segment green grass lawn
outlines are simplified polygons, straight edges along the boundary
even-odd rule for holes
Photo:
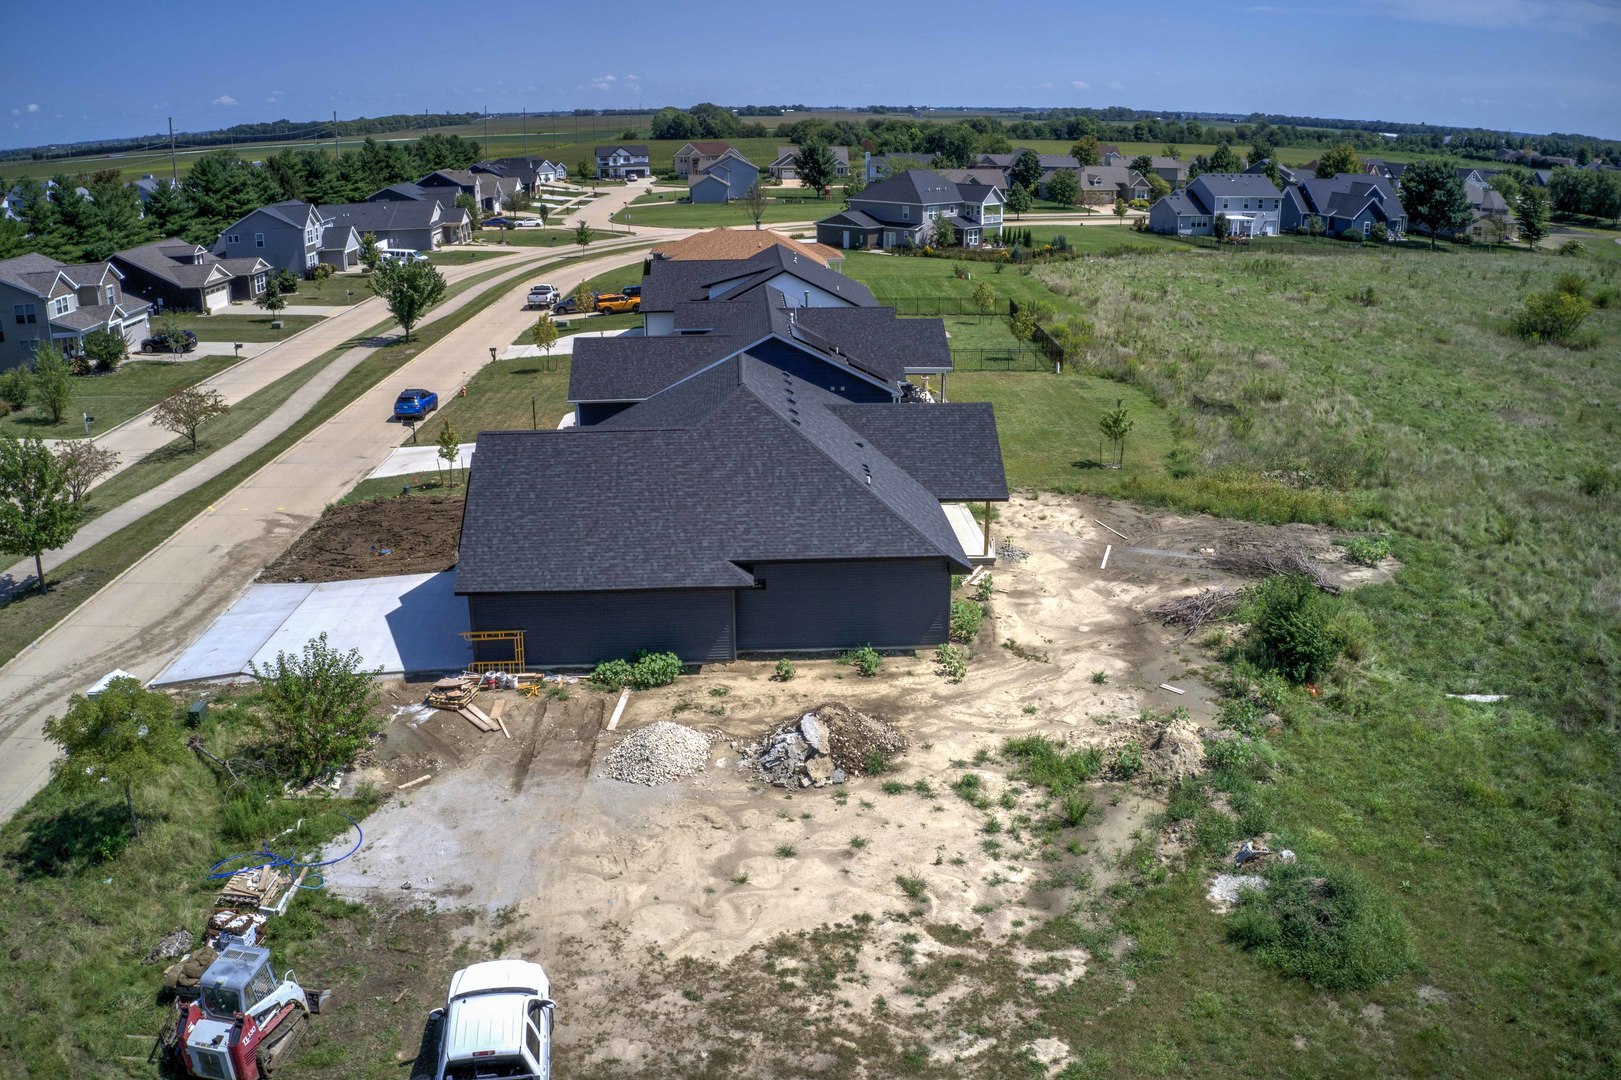
[[[559,249],[568,249],[576,246],[576,237],[574,228],[523,228],[508,230],[483,229],[473,234],[484,250],[498,251],[514,247],[555,247]],[[624,233],[593,229],[590,233],[592,242],[627,235]]]
[[[185,328],[192,330],[200,341],[225,342],[271,342],[283,340],[302,330],[318,324],[325,317],[317,315],[271,315],[267,313],[254,314],[219,314],[205,316],[189,314],[177,316]],[[281,321],[281,330],[272,330],[269,324],[273,321]]]
[[[458,468],[454,476],[442,470],[362,480],[351,492],[338,501],[338,505],[392,498],[448,495],[460,496],[465,488],[466,473]]]
[[[0,429],[21,436],[31,435],[42,438],[71,438],[85,435],[82,414],[87,412],[95,418],[93,432],[98,434],[140,413],[176,391],[200,381],[240,362],[234,358],[214,356],[184,361],[128,361],[112,374],[73,378],[74,396],[60,423],[52,424],[43,408],[35,404],[0,419]]]
[[[453,248],[429,253],[428,258],[433,265],[446,266],[465,265],[504,254],[511,250],[497,248],[487,249]]]
[[[287,296],[289,304],[304,305],[325,304],[345,306],[365,300],[372,295],[366,278],[352,274],[332,275],[324,280],[300,280],[296,292]]]
[[[673,202],[666,205],[631,206],[615,214],[613,220],[618,223],[671,228],[711,228],[720,226],[741,227],[752,226],[753,217],[744,204],[736,202],[728,204],[694,204]],[[786,201],[774,201],[766,206],[763,221],[767,223],[808,221],[828,216],[842,209],[842,201],[837,199],[822,201],[794,199]]]
[[[970,303],[975,285],[988,281],[999,300],[1052,301],[1051,292],[1033,277],[1023,274],[1010,264],[998,272],[996,265],[989,263],[966,263],[972,279],[957,278],[952,260],[917,256],[897,256],[852,251],[847,253],[843,273],[867,286],[882,304],[899,304],[903,311],[919,302],[937,299],[966,304]]]
[[[451,397],[417,432],[417,445],[432,445],[446,425],[453,427],[463,444],[475,442],[480,431],[536,428],[544,430],[554,429],[570,408],[567,401],[569,358],[552,356],[498,361],[486,365],[469,381],[467,397]]]
[[[1123,249],[1164,250],[1175,249],[1186,250],[1187,246],[1171,238],[1148,232],[1136,232],[1128,226],[1106,225],[1062,225],[1008,221],[1008,229],[1030,230],[1037,245],[1053,244],[1060,236],[1071,249],[1091,253],[1112,253]]]

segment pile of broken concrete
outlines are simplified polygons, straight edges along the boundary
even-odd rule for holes
[[[741,765],[754,769],[766,783],[788,788],[820,787],[844,783],[848,777],[863,775],[876,757],[887,759],[906,750],[906,738],[892,725],[837,702],[830,702],[783,723],[758,743],[744,749]]]

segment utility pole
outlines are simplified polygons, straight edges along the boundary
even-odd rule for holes
[[[173,121],[172,116],[168,118],[169,128],[169,136],[171,156],[172,181],[177,187],[178,183],[178,176]]]
[[[522,114],[523,118],[523,154],[526,159],[528,156],[528,143],[527,120],[527,110],[525,109]]]
[[[332,113],[334,136],[334,142],[335,156],[341,156],[341,145],[338,132],[336,111],[334,109]]]
[[[488,117],[488,109],[486,105],[484,109],[484,141],[485,159],[488,160],[490,155],[489,148]]]

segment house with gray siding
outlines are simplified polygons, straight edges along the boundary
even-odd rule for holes
[[[689,200],[693,203],[722,203],[744,199],[759,184],[760,170],[734,150],[729,150],[702,170],[689,175]]]
[[[326,223],[315,206],[301,201],[287,201],[269,205],[253,211],[222,231],[212,248],[213,254],[224,259],[262,259],[278,270],[285,269],[301,277],[322,261]]]
[[[650,157],[646,144],[613,144],[595,146],[596,176],[605,179],[622,179],[645,178],[651,175]]]
[[[773,178],[780,181],[791,181],[799,179],[796,161],[801,147],[790,145],[777,147],[775,156],[768,166],[768,171]],[[851,171],[849,146],[828,146],[834,160],[834,179],[843,179],[849,176]]]
[[[108,330],[120,333],[134,349],[148,333],[148,303],[123,292],[123,274],[111,261],[69,265],[36,253],[0,261],[0,371],[28,362],[38,342],[47,340],[71,356],[82,352],[84,335],[97,331]]]
[[[1307,231],[1313,216],[1321,221],[1324,235],[1337,237],[1350,232],[1367,238],[1375,225],[1385,225],[1389,240],[1399,239],[1406,231],[1406,215],[1393,184],[1382,177],[1363,173],[1341,173],[1330,178],[1304,177],[1284,189],[1280,222],[1283,232]]]
[[[1226,216],[1231,236],[1276,235],[1280,234],[1283,196],[1264,175],[1244,173],[1203,173],[1181,190],[1162,197],[1149,211],[1150,231],[1171,235],[1212,235],[1216,216]]]
[[[745,352],[679,381],[600,424],[555,431],[482,432],[470,472],[455,581],[474,631],[523,631],[526,660],[535,667],[586,666],[644,649],[673,652],[688,664],[728,662],[743,654],[927,648],[948,640],[951,575],[969,571],[975,560],[962,541],[960,503],[1006,500],[1007,488],[991,406],[853,402]]]
[[[359,237],[372,233],[381,245],[389,248],[427,252],[438,249],[446,243],[447,228],[443,206],[436,200],[401,200],[322,205],[320,213],[336,227],[351,227]],[[459,228],[450,233],[458,238],[451,242],[466,242],[468,234],[465,211],[456,210]]]
[[[737,153],[727,141],[697,141],[686,143],[673,154],[674,173],[678,179],[687,179],[695,173],[701,173],[727,153]]]
[[[927,245],[933,241],[943,220],[955,226],[959,243],[970,248],[1002,234],[1003,202],[1002,188],[954,181],[930,169],[912,169],[870,185],[849,200],[849,209],[817,222],[817,242],[840,249],[885,248]]]
[[[784,304],[796,307],[877,307],[877,301],[865,286],[786,245],[770,244],[744,259],[651,260],[643,277],[641,307],[645,334],[656,338],[684,332],[676,326],[675,314],[680,305],[727,299],[736,300],[771,289],[782,295]]]
[[[222,259],[210,253],[206,247],[175,238],[170,238],[115,253],[110,260],[124,276],[124,292],[141,298],[160,310],[210,312],[221,310],[234,301],[251,301],[263,292],[272,268],[263,258]]]
[[[488,213],[498,213],[503,205],[503,180],[507,180],[506,191],[516,186],[515,178],[466,170],[438,170],[423,177],[417,181],[417,186],[424,189],[448,192],[453,206],[455,195],[467,195],[474,199],[479,208]]]

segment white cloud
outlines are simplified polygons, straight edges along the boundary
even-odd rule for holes
[[[1050,81],[1046,81],[1038,84],[1037,87],[1039,89],[1050,90],[1054,88],[1054,83]]]
[[[1621,7],[1602,0],[1448,0],[1373,0],[1372,7],[1381,14],[1394,18],[1417,22],[1482,29],[1543,29],[1574,33],[1588,33],[1599,27],[1621,27]]]
[[[1112,81],[1106,85],[1109,90],[1118,90],[1122,89],[1122,84],[1118,81]]]
[[[595,89],[605,91],[612,90],[617,80],[617,76],[610,74],[596,77],[591,80],[590,86]]]
[[[1082,90],[1086,90],[1091,88],[1089,83],[1081,80],[1076,80],[1071,83],[1072,88]]]
[[[212,105],[226,107],[239,105],[238,101],[229,95],[222,95],[211,102]]]
[[[628,81],[637,81],[639,78],[639,76],[635,74],[629,74],[624,77]]]

